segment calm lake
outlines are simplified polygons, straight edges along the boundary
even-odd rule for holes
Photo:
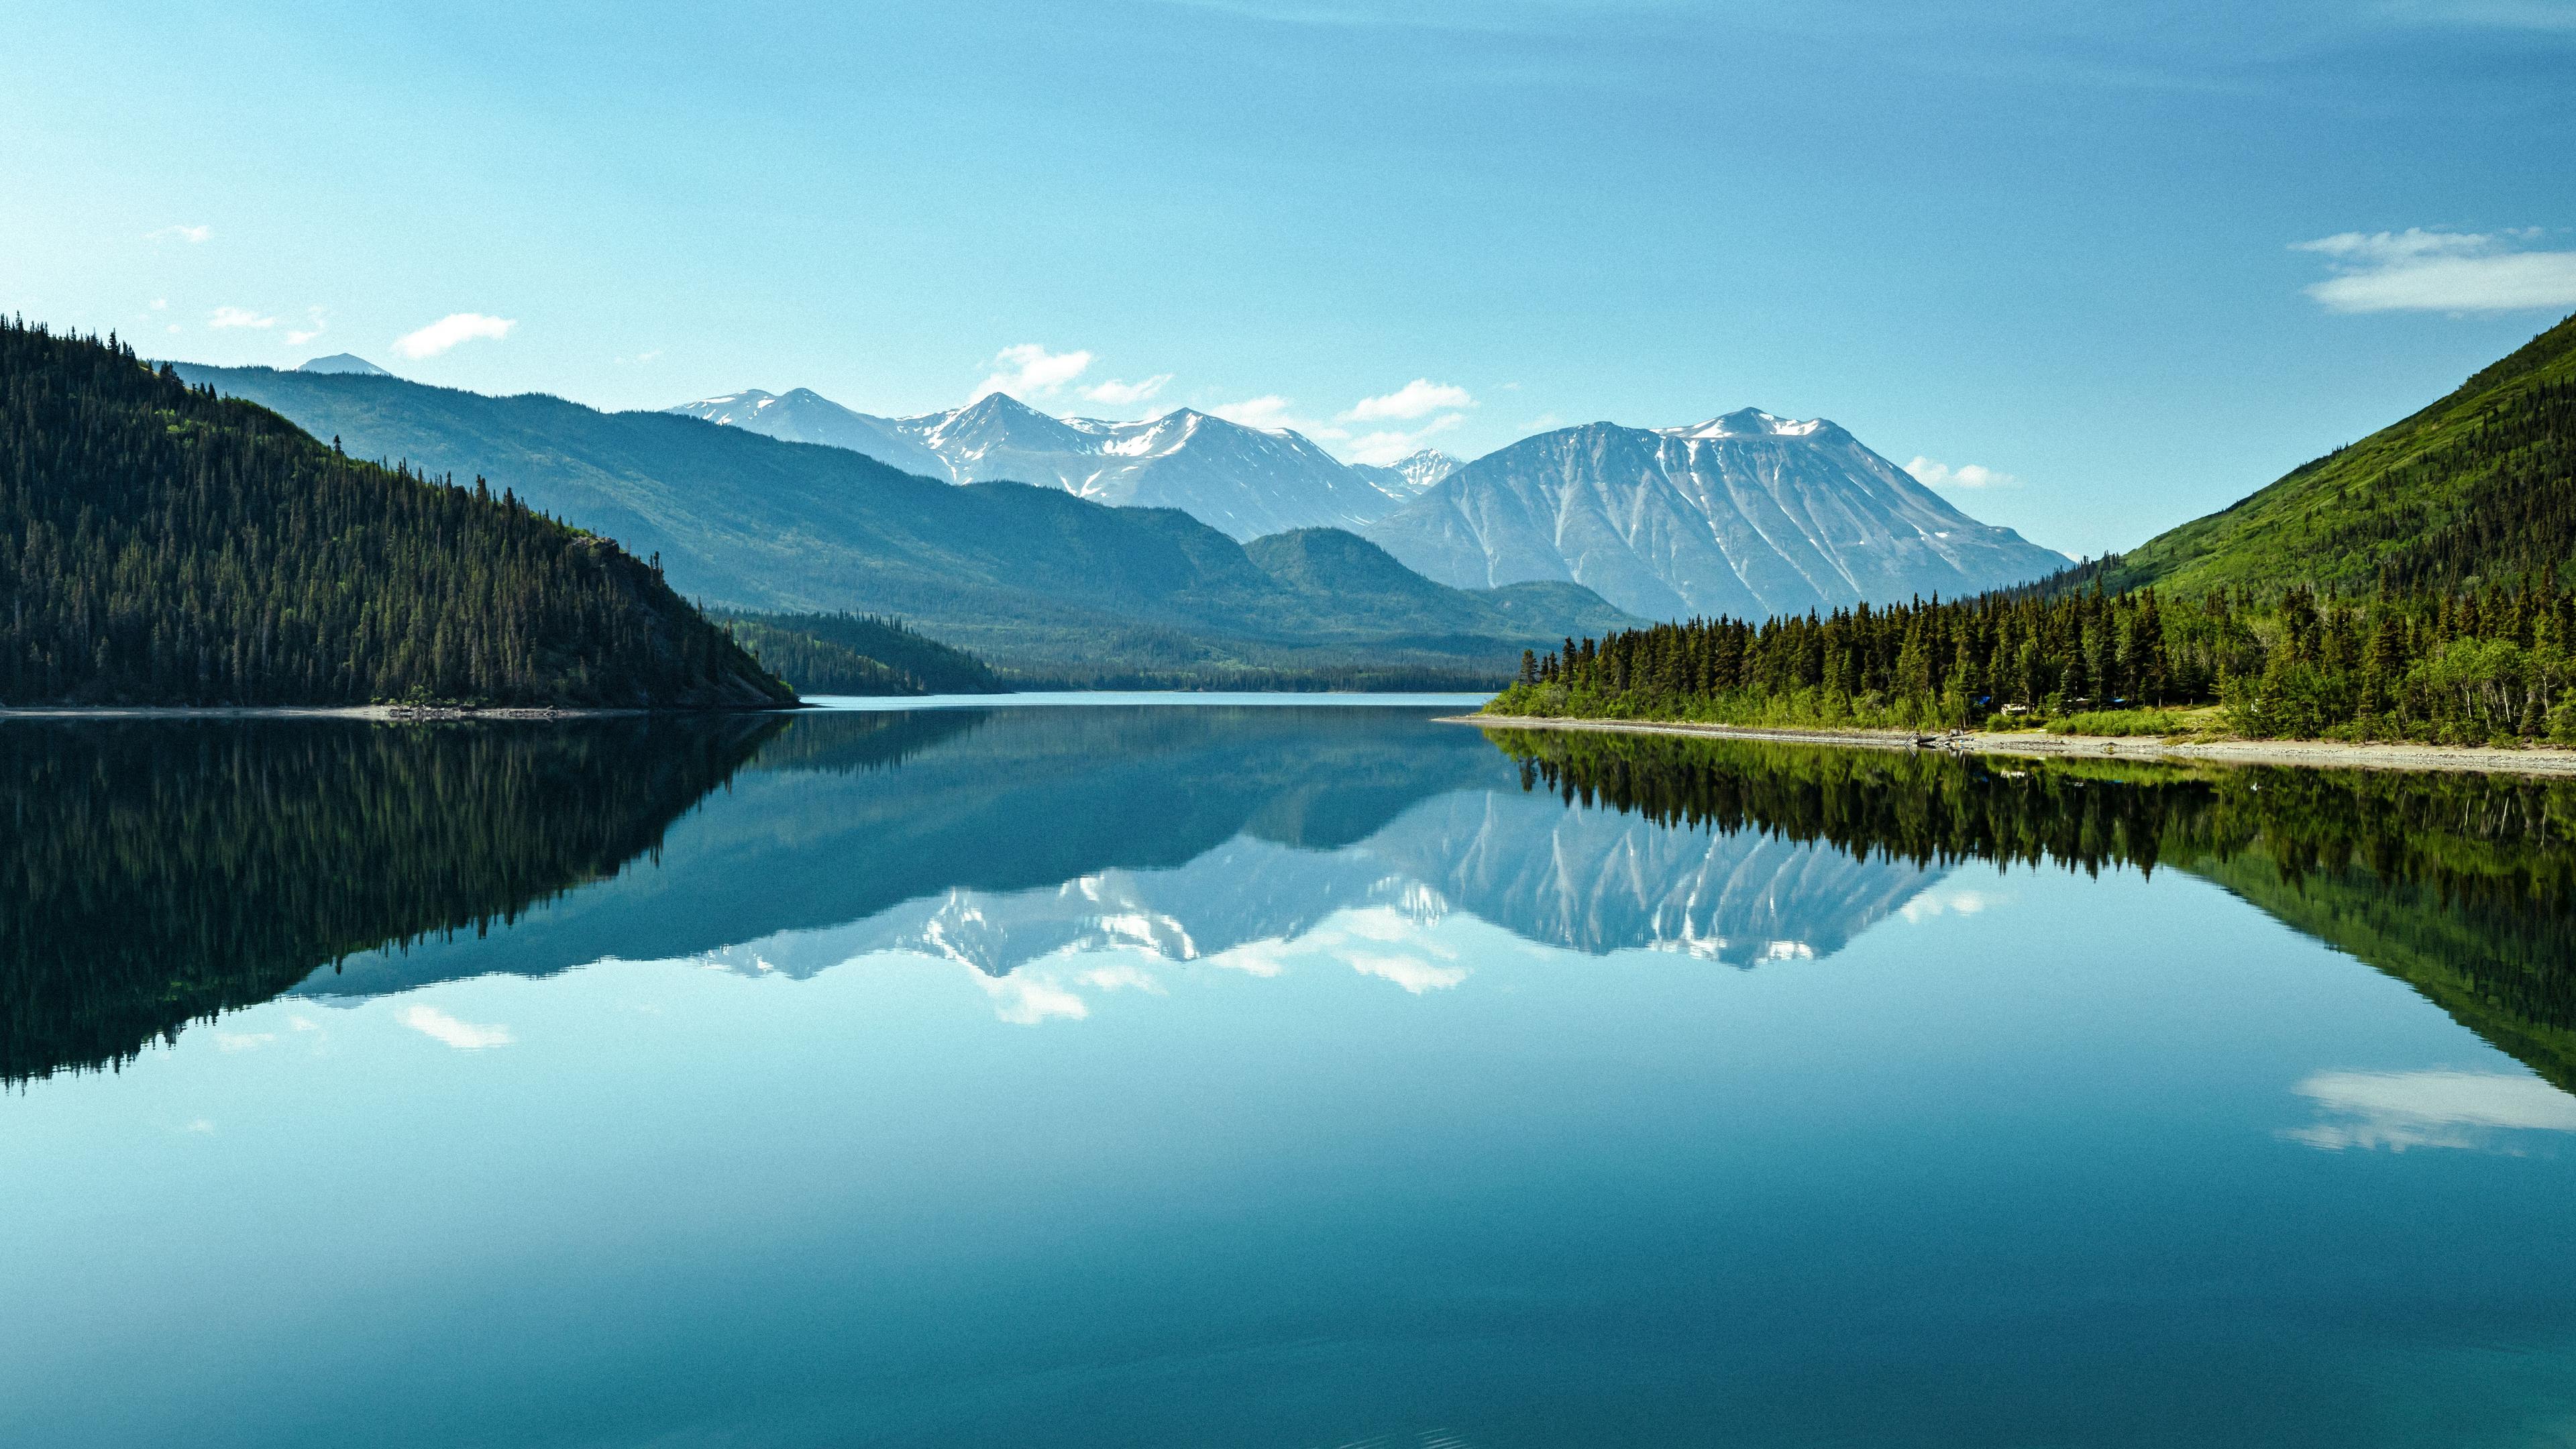
[[[1457,705],[1128,702],[406,728],[311,722],[0,722],[0,1442],[35,1445],[1884,1445],[2567,1445],[2576,1435],[2576,786],[2473,777],[2046,763],[1632,737],[1510,735],[1432,722]]]

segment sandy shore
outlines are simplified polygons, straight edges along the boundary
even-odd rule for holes
[[[2550,776],[2576,775],[2576,750],[2471,748],[2408,743],[2353,744],[2317,741],[2247,741],[2169,742],[2152,737],[2101,737],[2030,732],[1923,735],[1907,731],[1764,728],[1703,724],[1468,715],[1445,717],[1440,721],[1486,727],[1701,736],[1877,748],[1939,748],[1968,753],[2020,756],[2057,756],[2403,770],[2446,770]]]

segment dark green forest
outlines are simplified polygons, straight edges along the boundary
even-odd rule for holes
[[[539,515],[507,490],[497,498],[479,478],[470,489],[350,458],[262,408],[185,385],[167,365],[155,372],[121,341],[64,337],[18,322],[0,324],[0,702],[11,704],[343,705],[402,699],[506,705],[755,707],[791,703],[793,694],[665,585],[658,571],[605,540]]]
[[[119,1063],[194,1020],[269,999],[314,971],[358,952],[503,921],[658,847],[668,823],[733,774],[787,719],[759,714],[397,726],[334,721],[0,721],[0,1007],[0,1082]]]
[[[767,667],[803,695],[903,695],[1001,692],[1009,687],[980,658],[917,633],[898,619],[847,612],[797,614],[718,613],[714,617]]]
[[[2466,744],[2542,740],[2576,745],[2576,593],[2529,580],[2454,594],[2430,590],[2341,600],[2296,587],[2265,604],[2246,591],[2215,590],[2196,603],[2168,603],[2155,591],[2042,595],[2035,591],[1751,623],[1725,618],[1655,626],[1524,658],[1520,679],[1487,707],[1498,715],[1692,720],[1728,724],[1941,728],[2039,719],[2119,730],[2168,707],[2222,703],[2226,728],[2249,737],[2407,739]]]
[[[2576,783],[2473,774],[2251,767],[2230,769],[2100,761],[2027,762],[2009,770],[1947,752],[1829,748],[1663,736],[1491,729],[1486,733],[1522,766],[1522,784],[1589,807],[1632,811],[1671,826],[1727,832],[1750,830],[1927,867],[1980,860],[2010,867],[2177,869],[2214,881],[2289,924],[2411,984],[2472,1029],[2568,1090],[2576,1090],[2576,808]]]

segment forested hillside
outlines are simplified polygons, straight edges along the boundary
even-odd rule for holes
[[[343,456],[265,409],[186,385],[167,366],[155,373],[121,342],[77,339],[18,323],[0,328],[0,703],[323,705],[408,697],[499,704],[595,706],[761,706],[792,702],[792,694],[639,562],[608,541],[545,518],[509,492],[459,488]]]
[[[1495,713],[1698,720],[1722,723],[1942,727],[2010,719],[2121,734],[2221,729],[2251,737],[2397,738],[2468,744],[2545,740],[2576,746],[2576,318],[2569,318],[2417,415],[2304,468],[2225,511],[2037,585],[1961,600],[1753,621],[1723,618],[1616,633],[1525,661],[1520,682],[1490,706]],[[2166,707],[2215,705],[2224,713],[2185,719]]]
[[[2190,522],[2133,550],[2061,576],[2061,587],[2088,587],[2096,581],[2115,591],[2153,584],[2171,597],[2190,597],[2221,586],[2273,591],[2295,581],[2334,594],[2366,593],[2379,588],[2455,590],[2465,585],[2546,576],[2565,586],[2576,581],[2576,402],[2576,317],[2570,317],[2416,414],[2302,467],[2221,512]]]
[[[976,656],[923,636],[897,620],[850,613],[718,615],[719,620],[772,671],[804,695],[903,695],[1001,692],[1007,686]]]

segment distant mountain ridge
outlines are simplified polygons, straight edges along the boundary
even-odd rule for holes
[[[755,612],[860,612],[896,617],[1003,667],[1070,679],[1092,673],[1339,666],[1508,673],[1522,649],[1637,623],[1588,591],[1549,583],[1470,592],[1430,584],[1351,534],[1319,530],[1262,539],[1257,553],[1176,509],[1100,507],[1054,487],[990,482],[961,486],[901,471],[850,449],[780,442],[751,431],[658,412],[608,414],[542,394],[500,398],[379,377],[179,365],[180,376],[276,410],[356,456],[407,460],[434,473],[480,474],[543,510],[659,559],[673,588],[712,603]]]
[[[1694,425],[1654,430],[1598,422],[1539,434],[1461,466],[1411,503],[1359,531],[1424,576],[1462,588],[1551,579],[1583,583],[1628,612],[1665,619],[1722,614],[1756,618],[1939,594],[1952,597],[2035,580],[2067,567],[2071,561],[2004,528],[1976,522],[1828,420],[1795,421],[1747,408]]]
[[[1417,492],[1399,466],[1386,480],[1361,474],[1294,431],[1255,429],[1185,407],[1142,422],[1050,416],[997,391],[960,408],[899,419],[860,413],[801,388],[779,396],[751,389],[665,410],[785,439],[848,448],[910,472],[957,482],[1011,481],[1057,486],[1077,496],[1114,506],[1177,508],[1239,540],[1305,527],[1350,527],[1380,516]]]

